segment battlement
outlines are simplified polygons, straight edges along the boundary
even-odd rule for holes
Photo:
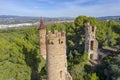
[[[48,37],[57,37],[55,38],[60,37],[66,37],[66,33],[63,31],[60,32],[56,30],[55,29],[52,33],[52,31],[48,31],[47,34]]]
[[[60,32],[56,30],[54,32],[48,31],[47,34],[47,44],[52,45],[56,44],[56,45],[60,44],[61,46],[64,42],[65,43],[66,39],[66,33],[64,31]],[[64,45],[65,45],[65,44],[64,44]]]

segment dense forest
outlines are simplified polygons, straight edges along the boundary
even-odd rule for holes
[[[120,78],[120,54],[118,53],[115,55],[110,55],[102,60],[101,64],[96,65],[95,69],[93,70],[92,66],[89,65],[89,63],[86,52],[84,52],[85,34],[85,29],[84,31],[85,26],[85,22],[88,20],[90,21],[91,25],[95,25],[97,27],[96,36],[97,39],[99,43],[99,49],[101,49],[105,47],[120,46],[120,22],[116,22],[111,20],[107,21],[100,21],[93,17],[79,16],[73,21],[75,22],[61,24],[57,23],[53,25],[47,25],[45,29],[54,31],[56,29],[59,31],[63,30],[66,31],[66,35],[67,41],[66,39],[67,49],[68,71],[69,71],[73,78],[73,80],[119,80]],[[0,30],[0,80],[41,80],[41,79],[46,77],[47,73],[46,72],[46,64],[43,58],[40,56],[39,45],[38,26],[34,26],[32,27],[10,28]]]

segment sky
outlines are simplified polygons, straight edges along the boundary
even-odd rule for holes
[[[120,16],[120,0],[0,0],[0,15],[11,15],[28,16],[32,16],[41,17],[39,16],[46,17],[76,17],[82,15],[98,17],[105,16]]]

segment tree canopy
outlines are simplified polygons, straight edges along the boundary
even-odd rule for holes
[[[108,76],[104,73],[106,69],[110,70],[114,75],[111,76],[111,79],[116,80],[120,79],[119,74],[120,74],[119,69],[119,55],[110,57],[109,58],[104,60],[102,64],[97,67],[97,70],[93,71],[90,65],[89,65],[87,56],[87,52],[84,52],[85,36],[85,29],[84,31],[85,26],[85,22],[86,20],[90,21],[91,25],[97,27],[96,33],[96,37],[99,43],[99,48],[105,47],[112,46],[120,45],[120,23],[111,20],[107,22],[108,21],[102,21],[95,19],[97,18],[84,16],[79,16],[73,21],[75,22],[60,24],[62,23],[57,23],[53,25],[49,25],[45,28],[48,30],[54,31],[55,30],[62,31],[62,30],[66,31],[66,39],[67,51],[68,69],[73,78],[73,80],[105,80],[107,77]],[[39,48],[39,44],[38,27],[35,26],[33,27],[14,28],[2,29],[0,31],[0,78],[2,80],[41,80],[41,78],[45,78],[46,76],[46,67],[45,62],[41,56],[40,55]],[[109,66],[109,67],[107,66],[108,64]]]

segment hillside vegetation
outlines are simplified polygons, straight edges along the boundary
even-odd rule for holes
[[[111,71],[110,75],[111,74],[116,73],[116,75],[114,75],[110,76],[110,79],[117,80],[120,78],[120,72],[118,72],[119,68],[120,65],[117,62],[119,61],[120,55],[120,54],[116,54],[118,55],[112,57],[110,56],[104,60],[102,64],[100,66],[99,64],[97,68],[95,71],[91,70],[92,68],[88,64],[87,54],[88,53],[84,52],[84,44],[85,40],[84,37],[85,32],[84,34],[85,21],[88,20],[90,21],[91,25],[96,25],[97,29],[96,33],[96,37],[99,43],[99,48],[105,47],[112,46],[120,45],[120,24],[119,22],[115,22],[111,20],[109,22],[96,20],[96,19],[92,17],[80,16],[76,18],[74,22],[70,23],[67,23],[63,24],[57,23],[54,25],[49,25],[47,26],[47,30],[52,30],[53,32],[55,28],[56,29],[59,31],[63,30],[66,31],[66,36],[67,40],[66,41],[67,45],[67,49],[68,69],[72,76],[74,80],[104,80],[109,77],[104,73],[105,68],[106,69]],[[39,45],[38,26],[33,26],[35,27],[15,28],[1,29],[0,32],[0,80],[41,80],[41,78],[45,78],[46,76],[46,69],[45,62],[41,56],[40,57]],[[117,74],[116,72],[117,70]]]
[[[36,27],[29,27],[27,28],[16,28],[10,29],[0,30],[0,80],[35,80],[39,79],[40,76],[40,72],[45,63],[42,59],[39,54],[39,46],[38,31]]]

